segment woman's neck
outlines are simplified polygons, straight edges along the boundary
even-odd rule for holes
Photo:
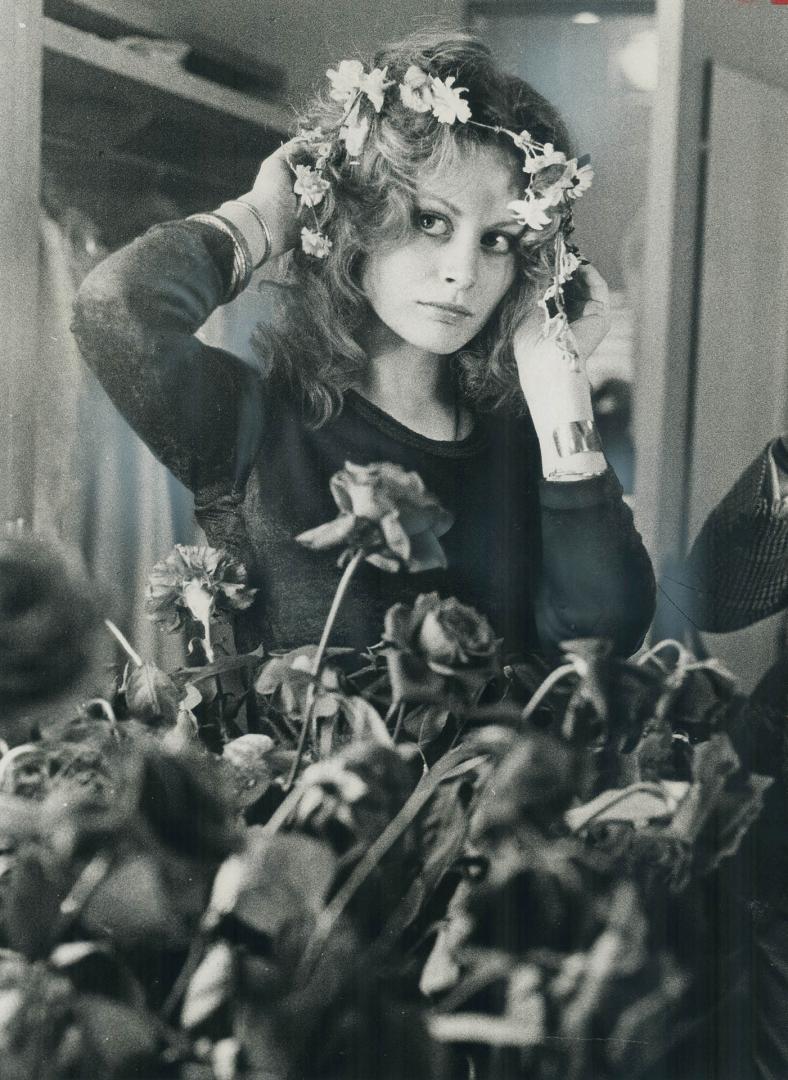
[[[405,342],[399,342],[372,354],[356,388],[357,392],[407,427],[429,438],[448,441],[463,437],[470,432],[472,425],[470,414],[459,408],[457,390],[448,358],[417,349]]]

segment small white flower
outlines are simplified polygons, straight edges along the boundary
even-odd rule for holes
[[[567,250],[564,248],[561,253],[559,277],[559,281],[563,283],[569,280],[577,270],[580,265],[579,259],[575,253]]]
[[[567,164],[566,156],[562,151],[555,151],[553,143],[546,143],[543,148],[542,152],[526,159],[524,167],[525,172],[531,174],[536,173],[550,166],[557,164]]]
[[[339,139],[344,142],[348,155],[355,158],[362,153],[370,127],[369,117],[360,117],[358,103],[351,111],[344,125],[340,128]]]
[[[433,106],[433,98],[428,74],[415,65],[411,65],[406,71],[403,81],[399,86],[400,96],[403,104],[412,110],[421,113],[429,112]]]
[[[541,299],[537,302],[538,306],[543,312],[544,320],[541,332],[543,338],[549,338],[552,334],[558,330],[558,325],[562,318],[560,311],[551,315],[549,308],[548,302],[555,297],[556,293],[555,284],[551,284],[546,291]]]
[[[472,114],[468,103],[461,98],[461,94],[468,91],[466,87],[454,87],[455,77],[450,76],[444,81],[437,77],[430,77],[432,97],[432,113],[441,123],[452,124],[456,121],[464,123],[470,119]]]
[[[527,130],[523,129],[519,134],[513,133],[509,133],[515,145],[524,152],[532,149],[533,140],[531,135]]]
[[[298,140],[309,144],[311,151],[315,153],[318,163],[323,162],[327,159],[331,152],[332,144],[320,127],[312,129],[301,129],[296,136]]]
[[[330,189],[330,183],[323,179],[311,166],[295,165],[296,180],[293,189],[296,195],[300,196],[306,206],[315,207],[323,200],[325,192]]]
[[[578,198],[590,187],[594,176],[594,169],[589,165],[585,165],[578,169],[576,167],[571,178],[573,184],[568,189],[567,193],[570,198]]]
[[[318,126],[310,129],[306,128],[302,128],[298,130],[296,137],[298,141],[302,141],[310,143],[318,142],[324,138],[324,134],[322,128]]]
[[[326,74],[332,84],[332,88],[329,96],[334,100],[344,104],[349,101],[359,89],[361,80],[364,74],[363,64],[357,60],[344,60],[338,65],[338,69],[328,69]]]
[[[375,68],[368,74],[362,74],[358,84],[358,89],[368,97],[376,111],[379,113],[384,103],[385,91],[393,82],[386,80],[387,68],[381,69]]]
[[[332,247],[332,241],[317,231],[304,227],[301,231],[301,243],[302,249],[306,254],[321,259],[327,257]]]
[[[526,192],[526,197],[521,200],[515,200],[508,203],[507,207],[519,224],[540,232],[544,226],[550,224],[550,216],[545,213],[545,209],[549,204],[545,203],[542,199],[531,197]]]

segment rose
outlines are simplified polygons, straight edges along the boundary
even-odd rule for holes
[[[452,668],[459,665],[466,666],[480,661],[486,664],[490,657],[495,653],[496,643],[492,629],[487,619],[472,608],[462,604],[453,597],[442,601],[434,593],[418,597],[413,614],[418,619],[421,612],[426,610],[416,636],[422,654],[435,671],[439,666]]]
[[[447,695],[459,696],[468,702],[475,698],[500,669],[500,642],[485,616],[454,598],[442,599],[435,592],[418,596],[412,609],[403,604],[396,604],[386,613],[384,638],[388,644],[387,657],[394,699],[424,700]]]
[[[92,635],[99,622],[99,603],[96,586],[91,582],[77,555],[51,542],[31,536],[0,539],[0,699],[4,705],[26,702],[58,693],[71,685],[86,668],[91,652]]]
[[[447,566],[446,556],[438,540],[452,525],[454,518],[425,487],[417,472],[407,472],[398,465],[383,462],[361,467],[347,461],[345,467],[331,478],[330,489],[341,514],[334,520],[300,534],[295,540],[313,550],[323,550],[343,544],[346,550],[340,558],[340,564],[346,563],[349,552],[362,549],[368,562],[388,572],[395,572],[403,567],[413,573]]]

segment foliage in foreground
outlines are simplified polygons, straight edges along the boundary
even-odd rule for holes
[[[500,663],[500,645],[485,618],[456,601],[429,594],[388,611],[383,640],[362,655],[321,642],[281,655],[228,655],[221,648],[223,618],[253,602],[242,568],[225,552],[179,548],[151,575],[151,616],[190,634],[192,666],[166,674],[135,655],[107,692],[73,710],[54,702],[21,743],[19,717],[51,672],[47,692],[83,661],[95,619],[88,582],[59,572],[59,553],[27,538],[4,540],[0,568],[0,674],[7,748],[0,761],[1,852],[0,857],[0,1046],[5,1080],[139,1077],[214,1080],[249,1077],[521,1078],[532,1080],[638,1077],[692,1024],[707,943],[702,899],[709,880],[737,855],[771,781],[749,769],[744,756],[745,703],[715,661],[697,662],[676,643],[664,642],[635,662],[614,658],[603,641],[570,641],[560,667]],[[340,557],[345,589],[359,560],[377,552],[382,570],[406,567],[415,555],[439,559],[440,510],[419,485],[397,475],[375,505],[380,476],[352,469],[336,490],[341,520],[307,543],[353,543]],[[57,636],[65,610],[78,633]],[[408,513],[397,517],[397,494],[405,491]]]

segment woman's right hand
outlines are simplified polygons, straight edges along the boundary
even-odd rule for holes
[[[277,257],[296,246],[300,232],[300,226],[297,216],[297,198],[293,191],[295,177],[287,161],[300,145],[299,140],[290,140],[264,160],[258,172],[251,190],[239,197],[255,206],[270,229],[272,245],[269,257]]]

